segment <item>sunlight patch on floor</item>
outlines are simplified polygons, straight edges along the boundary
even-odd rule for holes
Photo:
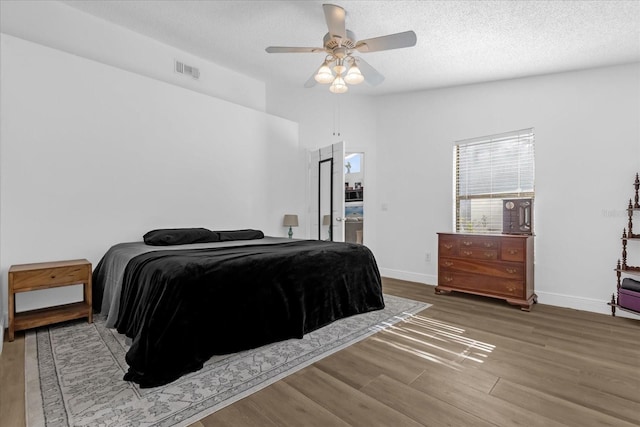
[[[463,335],[467,330],[449,324],[419,315],[410,315],[397,324],[384,324],[384,333],[375,335],[372,339],[396,349],[413,355],[457,370],[461,369],[460,361],[469,360],[480,364],[484,362],[495,349],[495,345],[476,340]],[[408,342],[406,344],[387,336],[392,335]]]

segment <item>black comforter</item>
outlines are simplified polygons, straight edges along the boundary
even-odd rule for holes
[[[227,248],[154,251],[137,256],[128,263],[124,274],[117,330],[132,339],[132,345],[125,358],[130,368],[124,379],[139,383],[141,387],[152,387],[168,383],[186,373],[200,369],[212,355],[235,352],[290,338],[300,338],[305,334],[340,318],[383,308],[384,304],[379,272],[373,254],[363,245],[315,241],[293,241],[279,244],[242,246]]]

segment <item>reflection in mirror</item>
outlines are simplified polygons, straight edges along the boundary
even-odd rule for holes
[[[333,208],[332,192],[333,182],[333,159],[330,158],[319,162],[319,196],[318,203],[319,207],[318,214],[319,214],[318,221],[318,240],[323,240],[323,235],[329,235],[329,240],[333,240],[332,235],[333,218],[332,214]],[[328,231],[324,233],[322,231],[324,227],[328,227]],[[323,225],[326,221],[329,225]],[[327,220],[324,219],[328,216]]]
[[[523,202],[519,208],[519,226],[521,231],[531,231],[531,204],[527,202]]]
[[[364,175],[364,153],[360,152],[353,153],[348,153],[345,157],[345,208],[344,215],[345,221],[344,225],[345,229],[345,242],[363,244],[363,238],[364,221],[363,210],[365,184]]]

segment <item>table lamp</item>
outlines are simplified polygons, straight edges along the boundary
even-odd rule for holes
[[[294,214],[284,214],[283,226],[288,226],[289,228],[288,235],[290,239],[292,238],[293,234],[292,227],[297,227],[298,225],[298,216]]]

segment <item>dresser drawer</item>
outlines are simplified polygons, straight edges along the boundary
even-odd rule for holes
[[[507,239],[509,238],[503,240],[501,247],[501,259],[505,261],[510,261],[521,262],[525,261],[526,250],[525,245],[525,241],[521,239]]]
[[[450,236],[442,236],[439,240],[439,245],[438,249],[439,253],[439,256],[454,256],[458,254],[458,239],[454,237]]]
[[[459,252],[459,256],[465,258],[477,259],[486,260],[498,260],[498,250],[494,249],[486,249],[478,247],[474,248],[466,247],[460,247]]]
[[[9,272],[13,277],[13,290],[16,292],[30,290],[34,290],[40,288],[48,288],[60,285],[67,285],[71,283],[84,283],[91,277],[91,265],[81,265],[79,266],[69,266],[37,269],[26,271],[21,271]]]
[[[499,239],[492,238],[488,237],[482,237],[470,236],[458,236],[459,246],[459,250],[467,249],[471,249],[476,250],[480,249],[489,250],[497,250],[499,247]]]
[[[448,287],[480,293],[488,293],[501,296],[510,296],[523,298],[525,293],[524,281],[470,274],[471,273],[462,273],[454,271],[440,271],[438,279],[438,286]]]
[[[452,258],[445,258],[439,258],[439,267],[441,271],[463,272],[517,280],[525,280],[525,267],[523,263],[503,262],[498,261],[490,262],[479,260]]]

